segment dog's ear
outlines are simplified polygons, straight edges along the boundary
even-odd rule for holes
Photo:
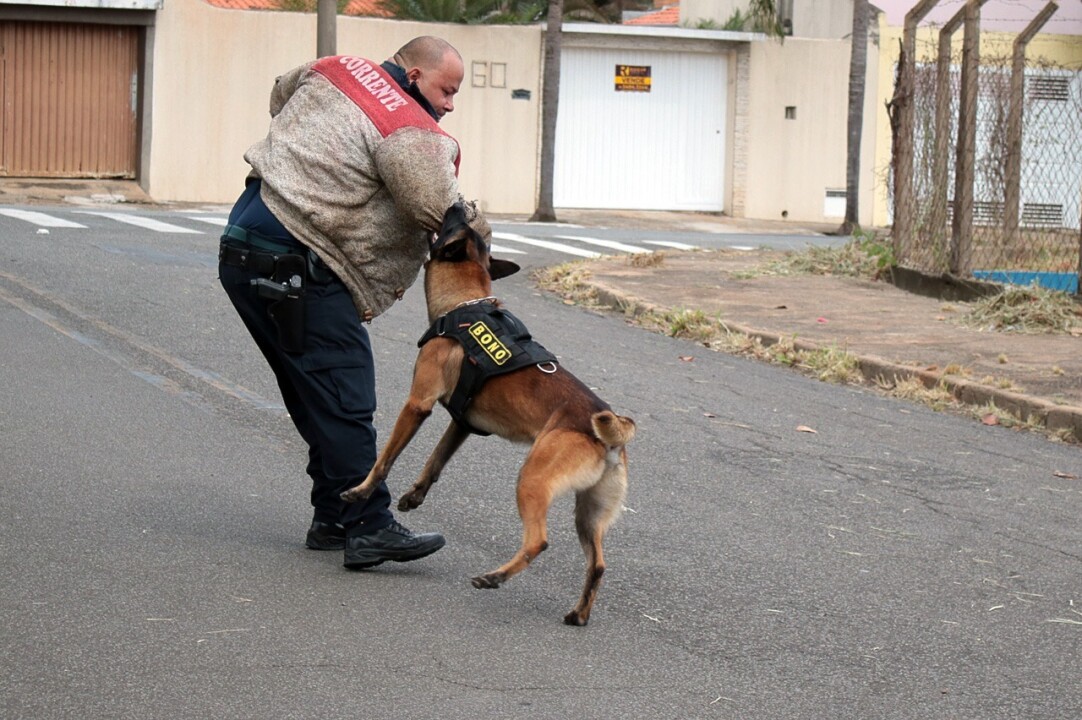
[[[474,241],[474,232],[467,226],[463,225],[451,234],[441,235],[440,239],[431,247],[430,254],[433,259],[446,262],[462,262],[470,259],[469,250]]]
[[[494,258],[490,258],[489,269],[490,276],[494,281],[511,275],[519,271],[521,267],[511,261]]]

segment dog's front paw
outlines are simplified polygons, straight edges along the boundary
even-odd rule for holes
[[[366,498],[371,494],[371,488],[365,488],[363,483],[340,493],[340,497],[344,502],[353,503]]]
[[[505,578],[502,573],[496,573],[494,572],[472,578],[471,582],[473,586],[478,589],[494,589],[498,588]]]
[[[413,509],[415,509],[423,504],[425,498],[425,494],[415,489],[402,496],[398,504],[398,510],[402,512],[408,512]]]

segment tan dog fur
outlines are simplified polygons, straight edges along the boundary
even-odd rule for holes
[[[474,398],[466,414],[466,421],[475,428],[515,442],[533,443],[518,476],[517,503],[524,530],[521,548],[505,565],[472,579],[475,588],[494,588],[526,568],[547,546],[546,523],[548,509],[555,498],[568,491],[576,492],[575,525],[587,561],[585,586],[575,607],[563,619],[569,626],[587,624],[605,566],[602,549],[603,536],[621,510],[627,487],[627,458],[625,446],[635,434],[634,420],[614,414],[593,392],[560,365],[552,375],[530,366],[488,379]],[[354,501],[368,496],[387,476],[397,458],[439,401],[448,402],[456,385],[465,351],[456,340],[438,336],[422,346],[416,361],[411,391],[388,440],[365,481],[341,494],[344,500]],[[425,265],[424,284],[430,323],[463,303],[491,296],[492,280],[511,274],[519,268],[514,263],[490,258],[485,244],[465,224],[454,227]],[[400,512],[419,507],[449,459],[471,433],[453,419],[412,487],[399,501]]]

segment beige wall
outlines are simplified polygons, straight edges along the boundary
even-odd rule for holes
[[[744,194],[745,216],[750,218],[812,222],[840,222],[840,218],[824,216],[824,199],[827,188],[845,190],[848,88],[849,42],[787,38],[783,44],[773,41],[752,43],[749,66],[745,183]],[[865,121],[862,136],[862,163],[859,219],[863,225],[870,223],[873,182],[872,161],[876,136],[874,125]],[[876,97],[874,82],[878,75],[875,48],[869,48],[869,86],[865,96],[865,118],[871,117]],[[785,119],[785,107],[795,107],[796,119]]]
[[[852,0],[793,0],[793,19],[794,35],[798,37],[825,39],[838,39],[847,38],[852,31]]]
[[[315,14],[223,10],[196,0],[166,0],[154,30],[144,169],[141,183],[155,200],[230,203],[238,195],[248,168],[243,152],[265,133],[269,122],[268,95],[276,75],[315,56]],[[779,220],[785,210],[790,221],[835,221],[822,213],[826,188],[844,189],[848,42],[789,38],[784,41],[752,40],[746,64],[730,67],[733,89],[727,175],[734,216]],[[461,177],[462,193],[494,213],[529,214],[535,209],[538,180],[542,27],[436,25],[340,16],[337,28],[338,52],[383,60],[416,34],[436,34],[447,38],[463,53],[467,74],[453,112],[442,126],[460,141],[463,154]],[[862,179],[861,222],[867,224],[873,188],[872,153],[876,137],[874,124],[866,121],[864,133],[866,152]],[[870,53],[867,119],[876,114],[876,53]],[[505,64],[504,87],[494,88],[480,76],[492,76],[491,63]],[[797,107],[797,120],[785,120],[783,111],[788,104]],[[514,89],[528,90],[530,100],[512,100]]]
[[[681,25],[694,28],[701,21],[712,21],[720,25],[725,23],[733,14],[737,10],[744,11],[747,7],[747,0],[680,0],[680,21]]]
[[[142,181],[147,192],[157,200],[226,203],[236,199],[249,168],[243,157],[245,149],[265,134],[269,123],[268,98],[275,76],[315,57],[316,14],[223,10],[196,0],[167,0],[158,14],[153,46],[152,73],[147,164]],[[410,38],[423,34],[439,34],[460,49],[467,73],[453,112],[441,124],[462,146],[461,188],[465,197],[480,199],[488,212],[529,214],[535,207],[539,143],[541,27],[431,25],[366,18],[338,17],[337,51],[383,61]],[[504,88],[495,88],[480,77],[493,74],[484,63],[505,64]],[[530,100],[511,100],[512,89],[530,90]]]

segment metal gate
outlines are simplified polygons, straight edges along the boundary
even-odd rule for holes
[[[139,80],[138,63],[141,28],[129,26],[0,21],[0,175],[15,177],[135,177],[138,151],[137,117]]]
[[[588,208],[724,211],[724,187],[727,81],[727,63],[724,55],[707,53],[565,47],[562,58],[553,197],[555,207]]]

